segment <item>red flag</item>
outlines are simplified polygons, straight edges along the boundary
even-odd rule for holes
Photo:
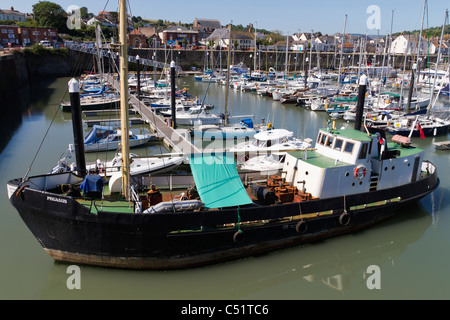
[[[417,127],[418,127],[420,133],[420,137],[421,139],[425,139],[425,135],[423,130],[420,124],[421,123],[417,123]]]

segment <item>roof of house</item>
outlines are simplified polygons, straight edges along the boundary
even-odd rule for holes
[[[163,31],[164,32],[172,32],[189,33],[196,33],[199,31],[190,30],[183,26],[177,25],[175,26],[169,27],[169,28]]]
[[[351,43],[347,42],[346,41],[343,45],[344,48],[354,48],[354,47]],[[338,47],[341,47],[341,44],[339,44]]]
[[[194,21],[194,25],[195,23],[199,26],[197,27],[208,28],[216,29],[221,28],[221,24],[219,20],[211,19],[200,19],[196,18]]]
[[[227,39],[229,38],[229,32],[228,28],[221,28],[219,29],[215,29],[211,35],[206,39],[210,40]]]
[[[156,29],[153,27],[139,27],[138,30],[143,34],[148,37],[151,37],[157,34]]]
[[[137,29],[135,29],[133,30],[128,34],[133,35],[146,36]]]
[[[206,39],[210,40],[227,39],[229,38],[229,33],[228,28],[221,28],[213,31],[213,33]],[[232,39],[250,40],[254,40],[254,35],[251,33],[244,32],[240,31],[232,31],[231,34]]]
[[[18,11],[19,10],[14,10],[14,9],[12,6],[9,10],[7,9],[0,9],[0,12],[7,14],[25,15],[25,14]]]

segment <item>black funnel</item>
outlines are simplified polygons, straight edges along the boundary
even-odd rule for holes
[[[365,99],[367,84],[367,76],[363,74],[360,78],[359,81],[357,104],[356,112],[355,125],[354,129],[358,131],[362,130],[361,129],[363,117],[364,109]]]

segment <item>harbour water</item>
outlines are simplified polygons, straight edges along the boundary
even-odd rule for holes
[[[450,178],[449,174],[450,154],[446,151],[435,150],[432,142],[450,140],[450,135],[423,139],[413,137],[413,143],[426,150],[425,158],[436,164],[441,184],[437,191],[413,205],[404,208],[400,214],[389,220],[364,231],[312,244],[211,266],[186,270],[168,271],[132,271],[80,266],[81,289],[68,289],[68,265],[56,263],[46,254],[9,202],[6,193],[6,182],[10,179],[24,176],[32,164],[30,175],[48,172],[73,141],[70,115],[59,112],[59,102],[66,93],[68,78],[61,78],[53,81],[43,81],[29,89],[30,99],[18,99],[15,103],[17,108],[22,104],[21,118],[16,123],[12,134],[2,137],[0,155],[0,183],[5,189],[0,195],[0,299],[138,299],[161,300],[268,300],[343,299],[450,299],[450,231]],[[251,93],[230,90],[229,111],[231,115],[255,114],[255,123],[263,118],[277,128],[290,129],[297,137],[314,139],[318,129],[326,126],[329,118],[325,113],[315,112],[285,104]],[[224,113],[225,87],[196,81],[191,77],[182,77],[178,86],[188,88],[190,94],[216,106],[211,112]],[[140,154],[158,154],[166,151],[157,144],[131,151]],[[380,288],[371,288],[370,284],[373,266],[378,267]],[[450,106],[449,98],[439,100],[439,105]],[[87,160],[93,160],[96,155],[88,155]],[[337,127],[344,126],[346,122],[340,121]],[[40,145],[45,135],[47,139]]]

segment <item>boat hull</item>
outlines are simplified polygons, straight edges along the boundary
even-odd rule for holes
[[[120,98],[116,98],[118,99],[106,99],[102,101],[82,102],[80,105],[82,111],[89,110],[100,110],[119,109],[120,107]],[[64,112],[71,112],[71,107],[70,102],[66,103],[62,103],[61,106],[61,110]]]
[[[113,142],[99,143],[94,143],[84,144],[85,152],[91,152],[108,151],[115,150],[119,149],[120,145],[120,141],[111,141]],[[132,139],[129,140],[129,147],[131,148],[136,147],[140,147],[146,145],[152,138],[152,136],[148,136],[148,137]]]
[[[450,125],[441,125],[443,126],[430,127],[426,127],[422,128],[423,133],[426,137],[430,137],[442,135],[446,135],[448,132]],[[391,135],[398,135],[407,136],[411,135],[413,137],[420,137],[421,135],[420,130],[416,129],[412,130],[412,134],[411,134],[411,130],[401,129],[399,130],[388,127],[387,130]]]
[[[195,267],[239,258],[328,238],[360,230],[386,219],[397,213],[400,207],[416,201],[435,190],[440,185],[435,169],[428,176],[401,187],[336,198],[322,199],[274,206],[256,206],[226,209],[209,212],[194,212],[151,214],[138,214],[108,211],[100,202],[91,204],[91,208],[97,208],[97,213],[91,213],[88,207],[82,205],[73,198],[33,189],[29,187],[19,188],[19,180],[13,180],[8,183],[8,189],[18,188],[10,197],[11,203],[18,211],[22,219],[44,249],[54,260],[62,262],[131,269],[173,269]],[[380,206],[363,205],[393,198]],[[309,214],[313,216],[303,220],[303,216]],[[321,214],[327,210],[333,210],[328,214]],[[344,213],[347,220],[341,221]],[[245,224],[246,220],[254,223]]]

